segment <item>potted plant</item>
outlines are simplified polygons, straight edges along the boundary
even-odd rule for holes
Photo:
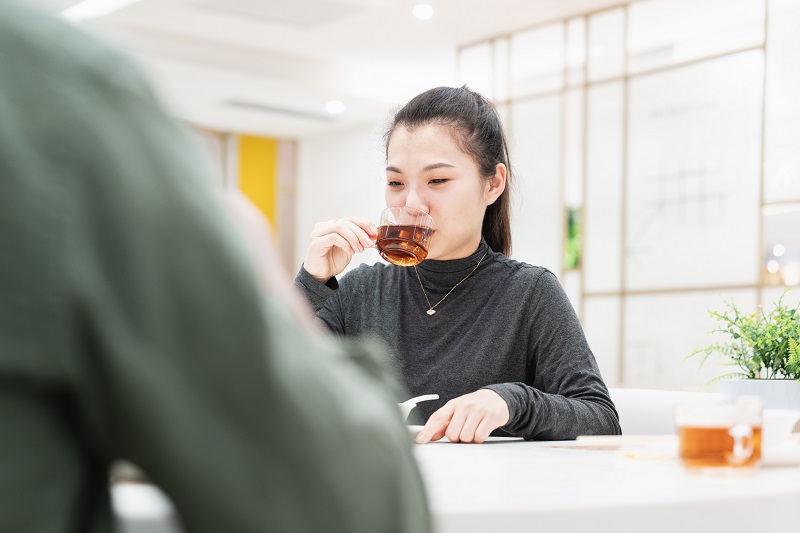
[[[731,298],[724,311],[709,310],[710,315],[717,320],[719,326],[712,332],[721,336],[722,340],[692,351],[688,357],[701,356],[701,364],[714,354],[721,356],[724,364],[735,366],[736,370],[716,378],[713,382],[719,382],[721,392],[732,395],[750,394],[760,396],[766,408],[789,408],[800,409],[800,305],[792,308],[782,303],[787,289],[777,300],[772,311],[766,313],[760,305],[758,311],[751,313],[742,312]]]

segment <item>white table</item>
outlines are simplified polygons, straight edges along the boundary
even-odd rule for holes
[[[800,533],[800,467],[764,467],[744,470],[694,471],[684,468],[676,458],[677,444],[669,440],[633,451],[581,448],[574,442],[527,442],[516,439],[493,439],[481,445],[438,442],[416,446],[414,451],[423,474],[437,533],[504,532],[528,531],[549,533],[574,532],[656,533],[660,532],[701,533]]]

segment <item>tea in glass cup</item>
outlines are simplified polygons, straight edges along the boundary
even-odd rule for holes
[[[742,467],[753,466],[759,462],[761,455],[761,404],[748,401],[740,401],[735,404],[703,404],[681,405],[676,408],[676,422],[679,440],[679,456],[685,465],[691,467]]]
[[[433,232],[433,219],[429,214],[413,208],[402,206],[393,206],[385,209],[381,214],[376,242],[376,246],[381,256],[390,263],[401,266],[413,266],[419,264],[427,257],[430,240]]]

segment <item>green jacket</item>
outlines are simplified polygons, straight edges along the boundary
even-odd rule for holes
[[[241,244],[217,204],[211,186],[184,131],[164,114],[129,62],[66,23],[0,0],[0,531],[12,533],[97,533],[110,531],[108,466],[121,458],[137,465],[172,498],[187,532],[426,532],[430,527],[422,483],[411,452],[411,443],[375,349],[361,344],[339,344],[301,328],[259,285]]]

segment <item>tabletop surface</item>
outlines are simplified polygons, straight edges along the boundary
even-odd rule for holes
[[[677,439],[673,436],[589,438],[562,442],[527,442],[520,439],[492,438],[484,444],[457,444],[441,441],[413,447],[424,480],[436,533],[511,532],[578,533],[696,533],[797,533],[800,529],[800,465],[759,467],[744,469],[686,469],[677,458]],[[112,489],[115,510],[123,533],[163,533],[176,531],[174,510],[168,498],[152,484],[117,483]]]
[[[673,435],[646,440],[613,441],[528,442],[517,439],[493,438],[483,444],[455,444],[444,441],[415,446],[415,454],[423,475],[438,533],[496,530],[511,531],[659,531],[752,532],[768,524],[770,533],[800,530],[800,466],[764,467],[741,469],[687,469],[677,459],[677,441]]]

